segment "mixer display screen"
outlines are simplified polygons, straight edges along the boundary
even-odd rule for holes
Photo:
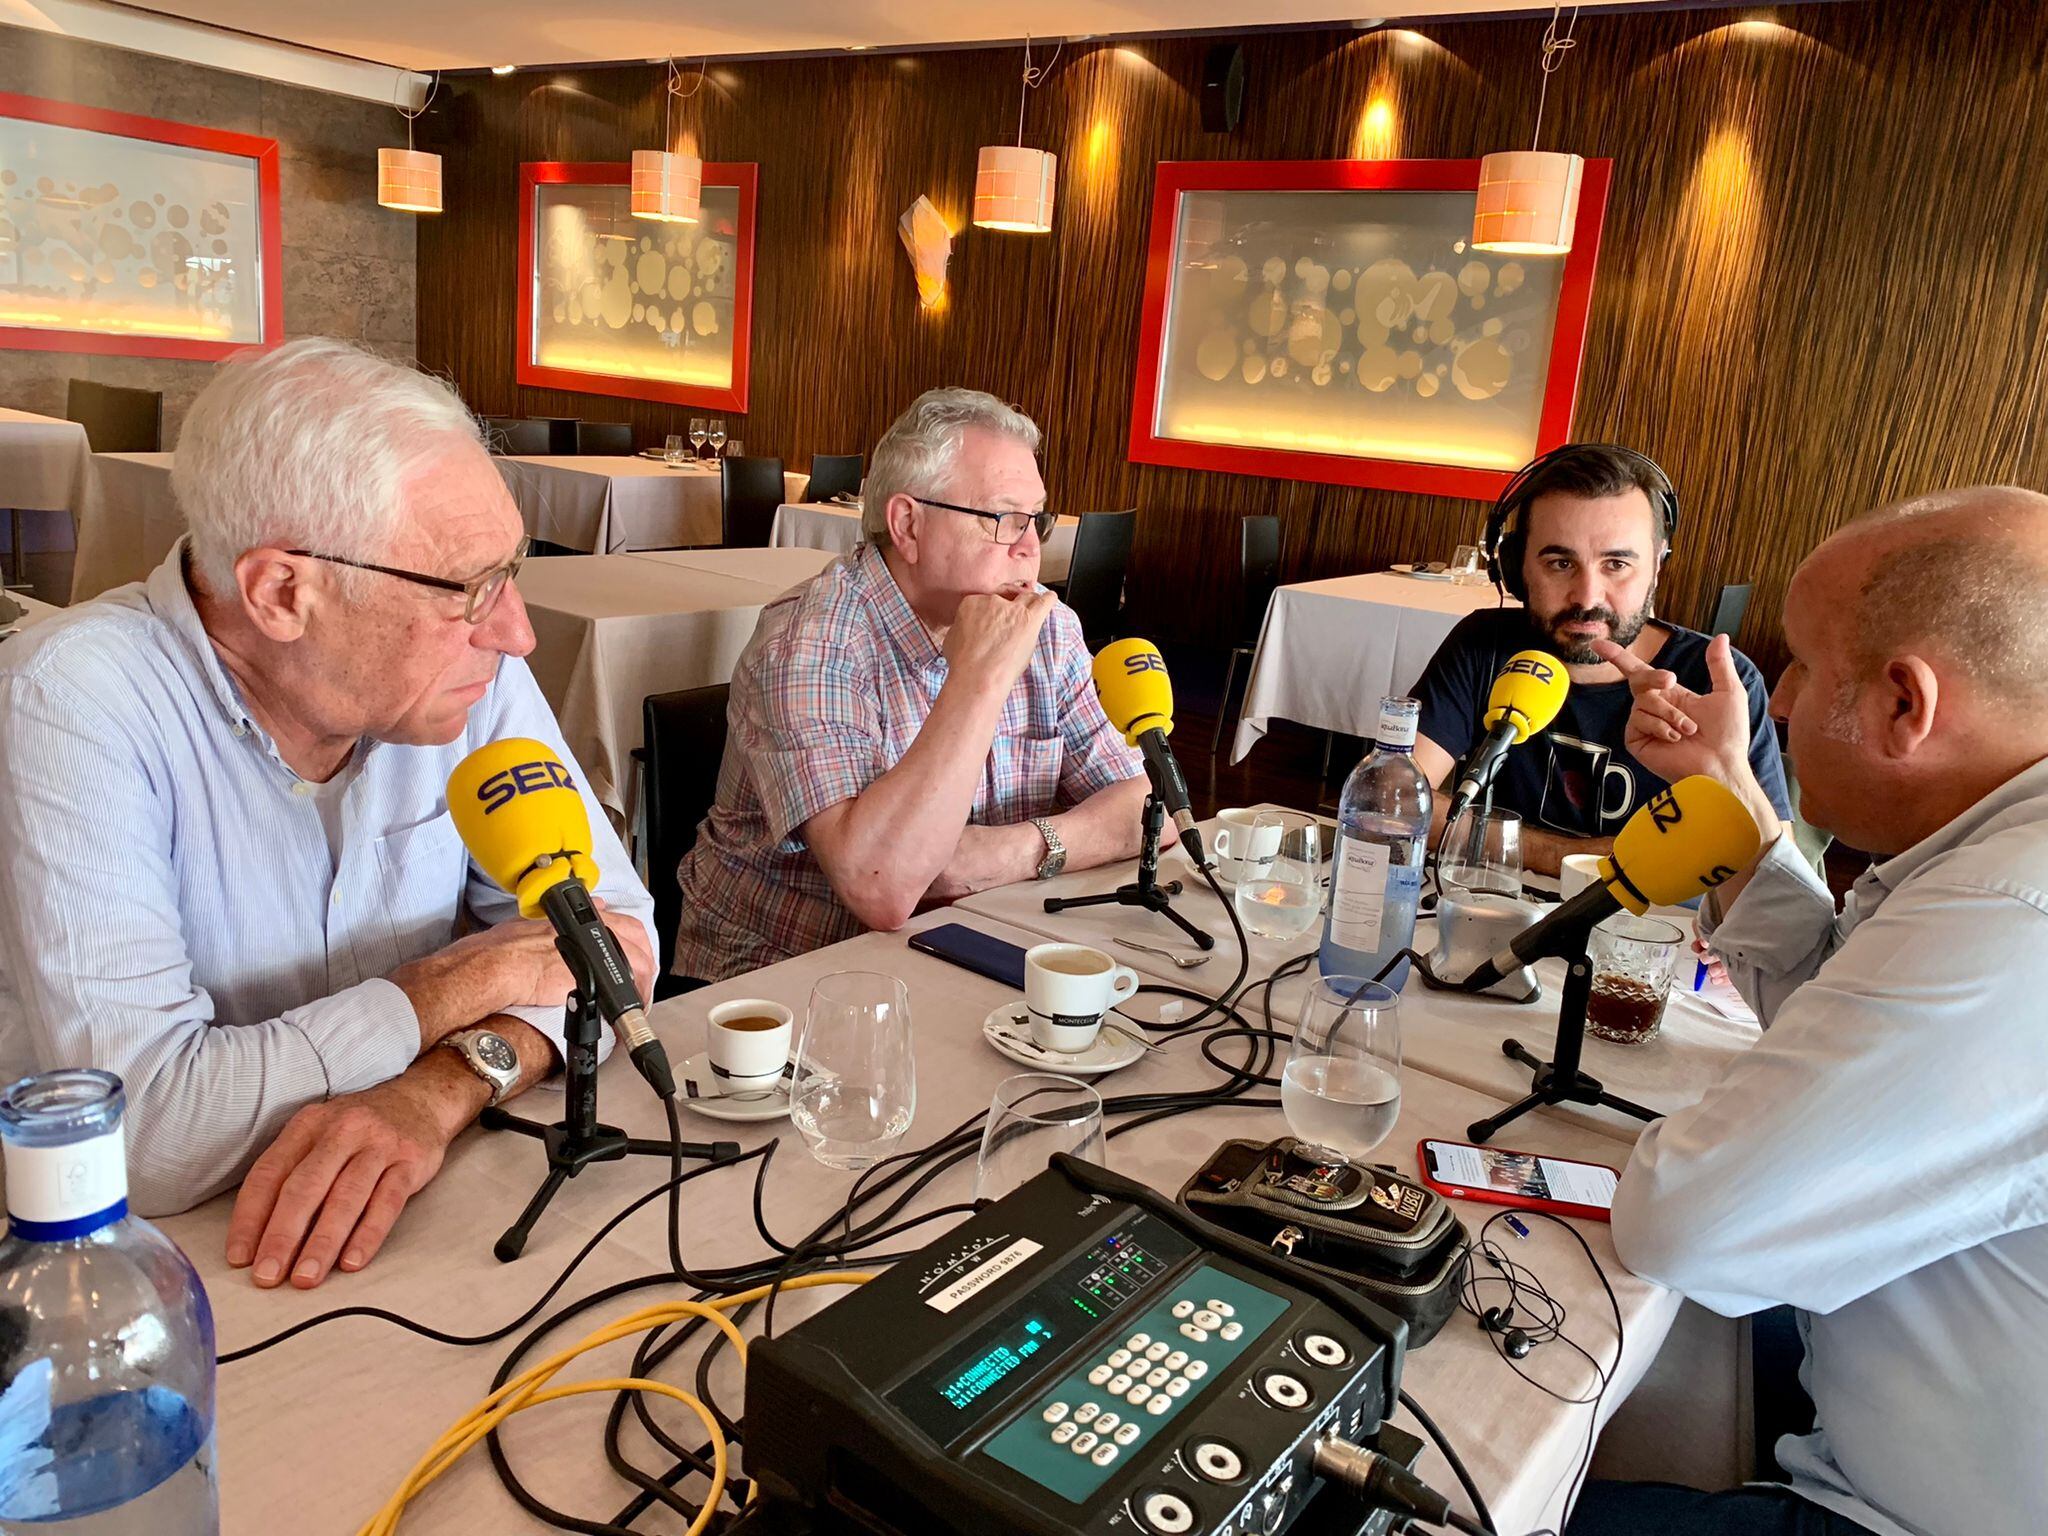
[[[1139,1215],[1075,1256],[978,1327],[968,1339],[888,1393],[888,1399],[943,1444],[955,1440],[1053,1360],[1146,1291],[1193,1250],[1185,1237],[1151,1218]]]

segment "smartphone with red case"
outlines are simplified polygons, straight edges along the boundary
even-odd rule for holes
[[[1608,1222],[1619,1173],[1611,1166],[1458,1142],[1425,1139],[1418,1144],[1418,1158],[1424,1181],[1446,1197],[1502,1205]]]

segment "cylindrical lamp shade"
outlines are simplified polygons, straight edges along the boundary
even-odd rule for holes
[[[983,146],[979,152],[972,221],[976,227],[1017,232],[1044,233],[1051,229],[1058,157],[1048,152],[1014,146]]]
[[[633,216],[662,222],[695,223],[700,215],[703,162],[696,156],[665,151],[635,150],[632,155],[630,209]]]
[[[438,154],[399,148],[380,148],[378,152],[378,203],[388,208],[419,213],[438,213],[443,211],[442,162]]]
[[[1581,187],[1583,160],[1578,155],[1555,152],[1526,151],[1492,153],[1482,158],[1472,241],[1477,249],[1521,255],[1561,255],[1571,251]]]

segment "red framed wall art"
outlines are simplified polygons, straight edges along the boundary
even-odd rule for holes
[[[1135,462],[1491,500],[1521,464],[1568,439],[1612,162],[1586,161],[1572,251],[1561,257],[1508,256],[1469,247],[1480,161],[1165,162],[1158,166],[1129,450]]]
[[[0,348],[217,360],[248,347],[275,345],[283,336],[278,146],[276,140],[0,92]]]
[[[747,410],[758,167],[750,163],[704,163],[700,220],[692,224],[655,222],[630,214],[629,164],[530,162],[521,165],[517,379],[520,384],[700,406],[739,413]]]

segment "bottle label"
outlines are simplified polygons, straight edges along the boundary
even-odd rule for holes
[[[1389,879],[1391,850],[1385,845],[1352,836],[1342,837],[1336,859],[1330,910],[1330,939],[1343,948],[1369,953],[1379,951]]]
[[[108,1133],[60,1146],[29,1146],[10,1142],[5,1149],[6,1195],[9,1220],[27,1237],[76,1236],[124,1213],[127,1188],[124,1129],[118,1125]],[[37,1232],[32,1228],[66,1227],[63,1233]]]
[[[1376,738],[1377,745],[1385,750],[1412,751],[1418,735],[1418,715],[1412,700],[1386,700],[1381,707]]]

